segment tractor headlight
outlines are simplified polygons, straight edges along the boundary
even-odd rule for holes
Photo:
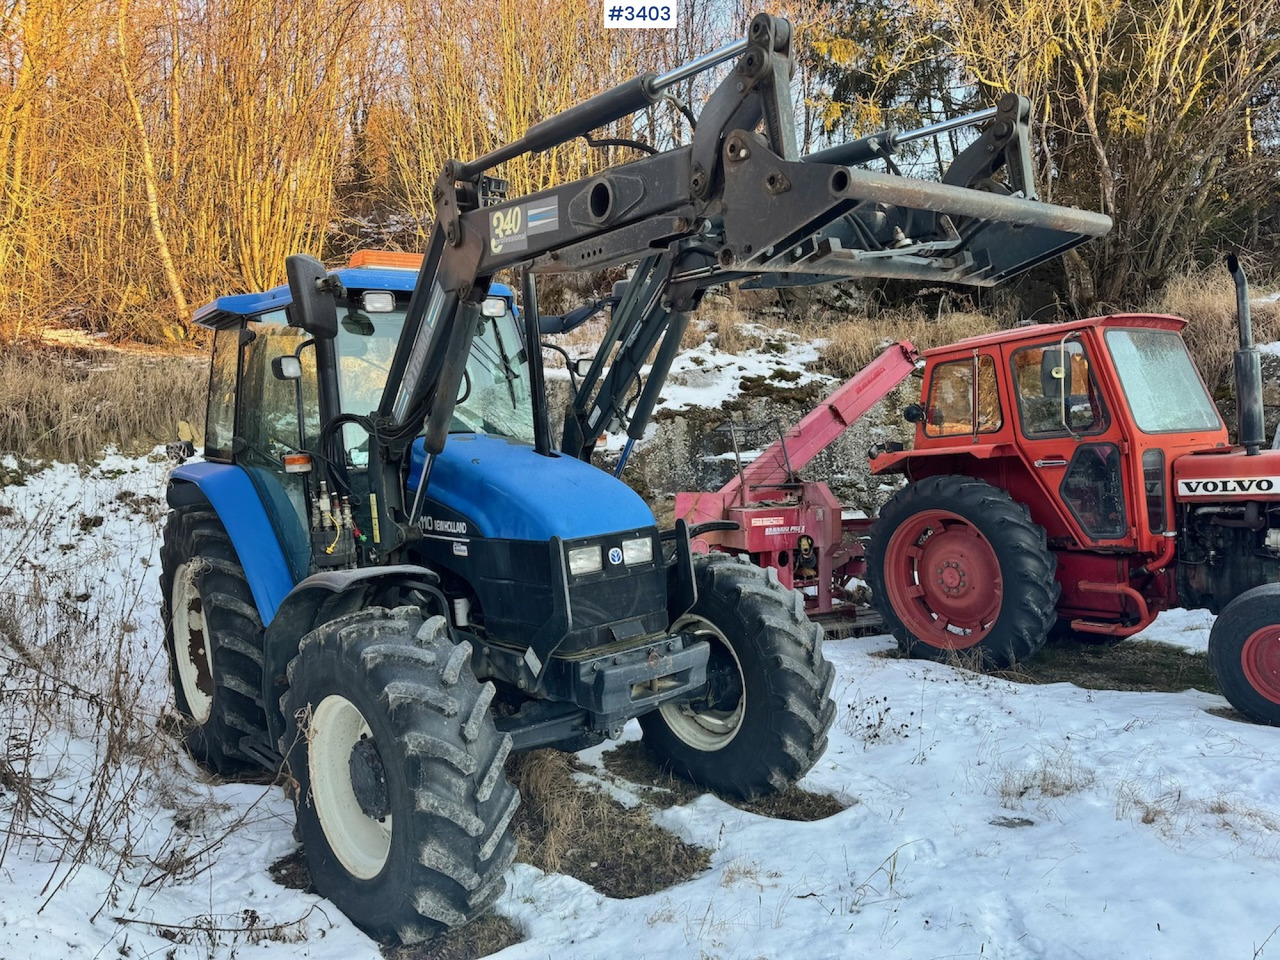
[[[602,571],[603,565],[602,548],[598,545],[585,546],[573,548],[568,551],[568,564],[570,573],[576,576],[581,576]]]
[[[651,537],[642,537],[622,541],[622,551],[625,564],[630,566],[652,562],[653,557],[653,543]]]

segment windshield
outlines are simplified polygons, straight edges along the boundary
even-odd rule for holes
[[[1175,331],[1148,329],[1113,329],[1106,332],[1106,341],[1138,429],[1146,433],[1182,432],[1220,429],[1221,421],[1180,336]]]
[[[534,437],[532,404],[528,386],[527,359],[514,317],[509,311],[501,317],[481,317],[479,331],[474,339],[451,425],[451,432],[484,432],[531,443]],[[399,303],[393,312],[366,312],[353,305],[340,318],[337,342],[341,411],[366,416],[377,408],[404,324],[405,306]],[[367,439],[362,428],[350,423],[343,427],[345,444],[353,465],[367,465]]]
[[[457,405],[453,413],[451,432],[483,432],[511,438],[532,444],[534,440],[533,412],[528,377],[528,358],[514,317],[509,311],[498,317],[481,317],[479,331],[473,341]]]

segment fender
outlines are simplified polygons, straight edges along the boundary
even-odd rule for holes
[[[285,729],[284,718],[278,707],[287,683],[287,666],[297,653],[301,638],[321,624],[367,606],[367,588],[390,580],[437,595],[441,608],[438,612],[447,615],[444,597],[438,590],[439,577],[431,569],[415,565],[403,564],[321,572],[301,580],[279,604],[264,636],[263,697],[271,746],[276,746]]]
[[[962,449],[950,446],[936,449],[882,450],[873,452],[870,456],[870,472],[874,475],[893,473],[901,473],[913,478],[918,477],[909,469],[914,462],[940,463],[942,457],[967,457],[978,460],[990,460],[1017,456],[1017,446],[1006,442],[976,444]],[[964,470],[931,467],[923,476],[943,472],[965,473]]]
[[[228,534],[239,558],[264,626],[271,623],[281,603],[295,585],[284,555],[261,501],[260,496],[244,469],[230,464],[199,462],[181,465],[170,472],[167,498],[172,507],[193,503],[188,485],[193,485],[216,512]]]

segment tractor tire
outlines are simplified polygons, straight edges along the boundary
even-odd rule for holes
[[[787,789],[812,768],[825,749],[836,707],[830,697],[835,670],[822,654],[823,631],[806,617],[802,595],[781,585],[774,570],[755,567],[742,558],[714,554],[693,558],[698,598],[692,609],[671,627],[709,641],[708,686],[698,701],[665,705],[640,718],[644,743],[674,772],[697,785],[743,799]]]
[[[170,511],[161,550],[161,610],[176,706],[183,721],[185,745],[196,761],[227,777],[259,766],[238,747],[243,736],[267,737],[262,688],[263,658],[263,627],[243,569],[231,541],[215,512],[206,506],[188,506]]]
[[[962,476],[928,477],[901,490],[885,505],[872,529],[868,557],[868,579],[876,607],[905,655],[944,661],[972,651],[988,669],[1001,669],[1032,656],[1042,647],[1055,620],[1060,588],[1055,579],[1056,557],[1047,547],[1045,530],[1033,522],[1026,507],[1014,501],[1008,493],[985,482]]]
[[[1248,590],[1230,602],[1217,617],[1211,630],[1208,646],[1208,656],[1210,667],[1225,697],[1235,709],[1253,722],[1280,727],[1280,584],[1268,583]]]
[[[517,850],[509,827],[520,797],[505,777],[504,763],[511,750],[511,738],[497,732],[489,707],[495,693],[492,683],[478,683],[470,668],[470,643],[453,644],[442,617],[424,618],[419,608],[373,608],[335,619],[306,635],[287,670],[289,685],[280,702],[287,723],[281,748],[287,757],[301,839],[313,885],[370,935],[415,943],[465,923],[485,911],[504,890],[504,875]]]

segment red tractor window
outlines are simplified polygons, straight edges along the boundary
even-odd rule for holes
[[[996,381],[994,360],[988,354],[975,359],[967,359],[940,364],[934,368],[929,389],[926,417],[923,425],[925,436],[949,436],[999,431],[1003,423]]]
[[[1061,483],[1060,491],[1063,501],[1077,519],[1087,535],[1095,539],[1112,539],[1125,537],[1127,524],[1120,451],[1113,443],[1081,444],[1074,454]]]
[[[1023,435],[1030,437],[1096,433],[1106,428],[1106,413],[1090,370],[1090,363],[1083,344],[1077,340],[1051,342],[1018,350],[1012,357],[1012,369]]]

